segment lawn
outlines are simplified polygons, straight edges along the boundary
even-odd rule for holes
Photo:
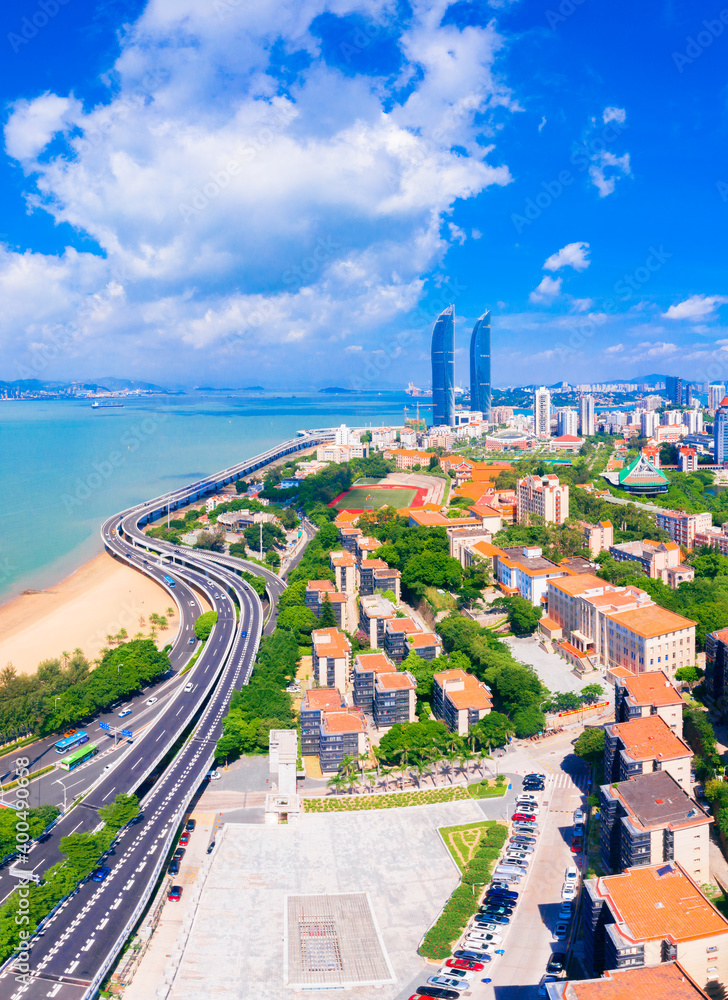
[[[461,871],[465,869],[474,856],[476,849],[482,838],[487,835],[487,830],[495,823],[486,821],[457,826],[440,828],[440,832],[447,847]]]
[[[397,508],[405,508],[411,506],[418,492],[416,489],[403,487],[379,487],[372,485],[368,486],[355,486],[332,502],[331,506],[338,510],[345,510],[362,511],[379,509],[388,505]]]
[[[448,592],[441,593],[437,588],[431,587],[426,587],[424,592],[426,598],[430,603],[436,612],[443,611],[453,611],[457,609],[457,603],[454,597]]]

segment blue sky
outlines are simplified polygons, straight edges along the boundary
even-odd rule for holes
[[[428,382],[430,328],[439,308],[456,303],[457,380],[467,379],[467,341],[474,321],[485,308],[492,309],[494,381],[497,385],[624,378],[661,371],[703,381],[728,379],[728,289],[726,285],[728,30],[719,5],[678,3],[639,5],[607,1],[410,3],[378,0],[156,0],[151,1],[25,0],[2,8],[0,76],[4,107],[0,181],[1,378],[90,378],[109,374],[191,384],[290,386],[341,384],[362,387]]]

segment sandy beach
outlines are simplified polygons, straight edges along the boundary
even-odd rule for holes
[[[148,617],[150,613],[165,615],[166,609],[174,604],[165,590],[140,573],[102,552],[60,583],[41,592],[23,595],[0,607],[0,668],[11,662],[19,673],[32,673],[41,660],[60,656],[61,652],[80,648],[91,661],[106,644],[106,636],[125,628],[130,639],[139,631],[149,632]],[[157,644],[161,647],[174,639],[180,621],[176,606],[175,614],[168,617],[168,627],[158,633]]]

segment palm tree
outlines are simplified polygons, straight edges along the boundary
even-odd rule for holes
[[[334,789],[335,793],[338,793],[346,782],[346,778],[340,773],[338,772],[327,780],[327,786]]]
[[[459,768],[467,780],[467,777],[469,768],[468,765],[473,760],[475,755],[469,749],[462,749],[458,758]]]
[[[421,780],[424,772],[426,772],[428,768],[426,764],[421,761],[417,761],[412,766],[412,770],[417,776],[417,783],[418,789],[421,788]]]
[[[61,654],[61,659],[63,663],[63,668],[67,667],[71,654],[67,651],[62,651]]]
[[[387,767],[381,767],[378,769],[379,779],[378,784],[382,784],[385,792],[388,791],[389,782],[389,778],[395,769]]]
[[[170,606],[168,606],[165,611],[166,615],[170,617],[174,616],[175,611],[174,607]]]

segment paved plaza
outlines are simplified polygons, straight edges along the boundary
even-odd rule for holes
[[[483,820],[483,812],[477,803],[467,801],[426,806],[363,812],[304,815],[297,824],[275,826],[226,824],[213,864],[201,892],[188,941],[170,995],[173,1000],[209,1000],[209,996],[278,1000],[294,990],[285,983],[288,896],[322,893],[367,893],[383,951],[397,981],[380,987],[360,986],[346,992],[354,1000],[369,1000],[374,994],[382,1000],[395,1000],[425,967],[416,951],[423,935],[458,882],[458,871],[437,832],[438,827]],[[307,989],[307,996],[323,998],[323,991]]]

